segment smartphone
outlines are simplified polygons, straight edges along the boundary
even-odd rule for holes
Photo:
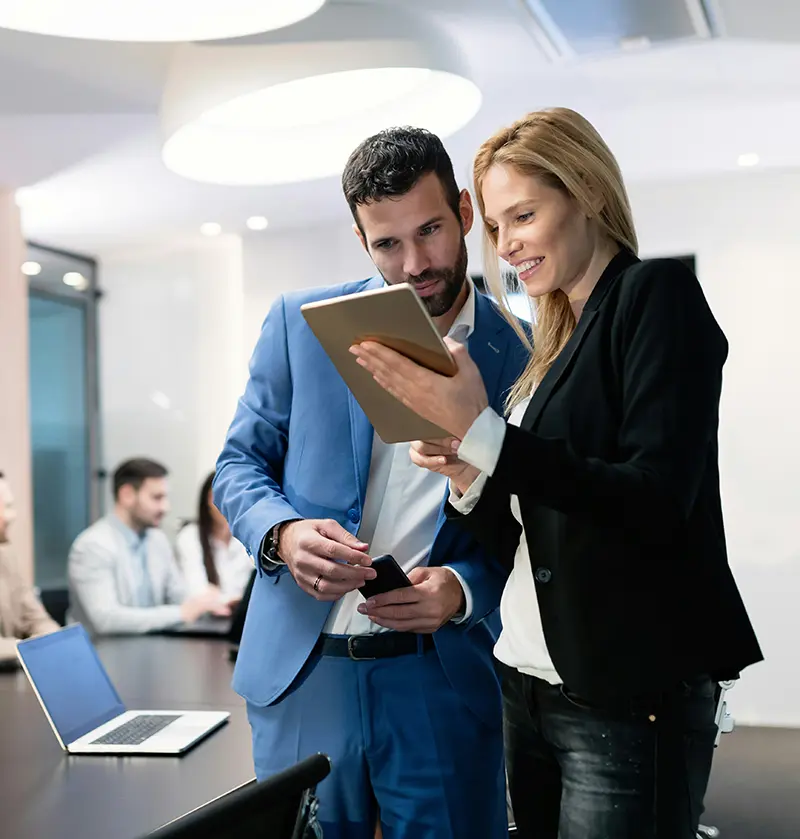
[[[396,561],[393,556],[386,554],[373,559],[371,567],[376,571],[377,576],[371,580],[367,580],[359,590],[366,599],[373,596],[405,587],[413,586],[405,573]]]

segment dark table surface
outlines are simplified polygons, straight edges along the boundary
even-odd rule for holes
[[[64,754],[23,672],[0,673],[0,838],[5,839],[138,839],[165,823],[253,779],[250,733],[243,701],[230,688],[232,665],[227,659],[227,644],[208,639],[147,636],[98,640],[96,648],[125,705],[132,710],[227,710],[231,714],[229,722],[182,757],[120,757]]]

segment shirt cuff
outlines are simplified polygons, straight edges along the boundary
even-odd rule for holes
[[[471,618],[473,609],[473,600],[469,586],[466,582],[463,577],[456,569],[448,565],[442,566],[447,568],[455,575],[461,586],[464,593],[465,605],[463,612],[459,612],[451,618],[451,622],[455,624],[465,623]]]
[[[500,455],[506,432],[506,422],[491,407],[487,407],[472,424],[460,445],[457,454],[458,458],[491,476],[493,473]]]
[[[450,481],[450,490],[449,503],[457,512],[463,515],[467,515],[473,510],[480,498],[489,476],[486,472],[481,472],[465,493],[461,495],[456,486]]]

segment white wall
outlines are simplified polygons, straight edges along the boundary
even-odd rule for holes
[[[342,222],[332,225],[278,233],[266,232],[244,237],[244,291],[245,305],[244,342],[249,351],[255,345],[263,320],[275,299],[282,293],[292,290],[356,281],[374,275],[375,268],[353,231],[350,219],[344,216]]]
[[[149,456],[169,467],[173,511],[168,532],[178,517],[194,517],[200,483],[213,467],[246,379],[245,351],[242,344],[243,302],[241,240],[236,237],[224,237],[206,242],[101,254],[100,283],[104,294],[99,307],[99,343],[103,461],[110,472],[121,460],[134,456]]]
[[[800,298],[800,172],[768,174],[744,172],[739,175],[630,189],[643,257],[695,253],[698,275],[713,309],[731,345],[725,372],[720,434],[722,488],[730,561],[767,659],[747,671],[730,696],[734,714],[743,723],[800,726],[800,562],[800,349],[797,324]]]

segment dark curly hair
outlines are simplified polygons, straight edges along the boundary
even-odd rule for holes
[[[424,129],[411,127],[394,127],[382,131],[364,140],[349,157],[342,176],[342,189],[356,223],[360,227],[357,211],[358,207],[389,197],[406,195],[425,174],[435,173],[442,185],[448,204],[459,220],[460,191],[455,178],[452,162],[439,137]]]

